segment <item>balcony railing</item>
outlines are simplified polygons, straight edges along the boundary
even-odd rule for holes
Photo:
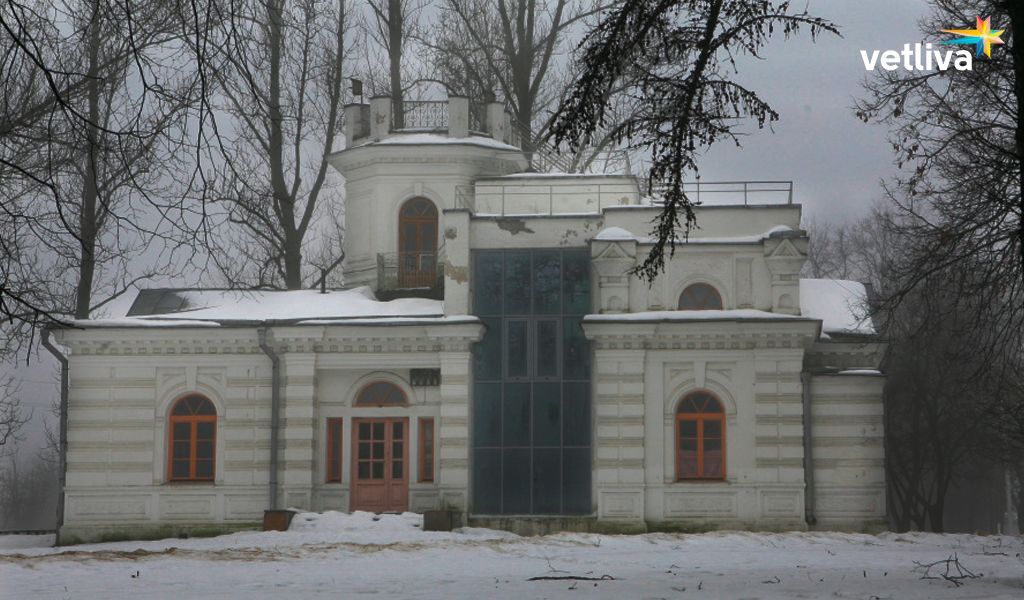
[[[430,288],[438,285],[443,277],[443,259],[438,252],[396,252],[377,254],[378,280],[378,289],[390,290],[403,289]]]
[[[448,127],[449,121],[449,103],[445,101],[423,101],[403,100],[402,105],[402,118],[393,118],[392,129],[444,129]]]
[[[793,203],[793,181],[741,181],[707,182],[696,181],[683,183],[683,190],[692,202],[710,205],[772,205]],[[662,204],[656,199],[663,194],[664,186],[653,187],[653,204]]]

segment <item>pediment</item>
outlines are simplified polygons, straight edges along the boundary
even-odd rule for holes
[[[634,253],[632,253],[623,248],[620,242],[609,242],[606,247],[601,250],[597,255],[592,257],[592,260],[632,260],[634,257]]]
[[[768,258],[800,258],[804,256],[794,245],[789,239],[783,239],[771,253]]]

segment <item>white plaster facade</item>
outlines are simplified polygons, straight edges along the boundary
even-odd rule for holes
[[[475,511],[472,489],[473,349],[486,330],[473,315],[473,252],[487,249],[579,248],[591,254],[591,310],[582,323],[591,348],[591,512],[557,522],[562,526],[593,528],[706,527],[873,529],[885,524],[880,341],[855,319],[854,306],[834,306],[819,315],[828,298],[801,298],[800,268],[806,258],[807,234],[801,228],[798,204],[701,206],[696,229],[651,287],[627,273],[651,248],[645,235],[658,206],[645,205],[636,181],[630,177],[529,174],[523,153],[510,144],[504,112],[488,106],[484,134],[470,132],[461,119],[463,98],[451,101],[448,132],[388,132],[387,101],[349,108],[349,148],[330,157],[346,181],[346,282],[379,289],[379,255],[398,249],[398,213],[406,199],[425,197],[438,208],[438,256],[443,268],[443,298],[434,314],[347,314],[344,308],[261,317],[207,318],[195,311],[82,322],[57,334],[70,358],[66,499],[62,536],[93,540],[107,533],[253,526],[270,506],[272,363],[258,343],[261,329],[281,362],[277,505],[315,510],[350,510],[352,418],[381,416],[435,419],[435,480],[419,484],[418,460],[408,461],[408,509],[450,509],[485,522],[490,515]],[[725,412],[725,478],[717,481],[679,481],[675,461],[675,414],[681,398],[698,389],[715,395]],[[168,481],[168,414],[175,399],[199,392],[216,406],[215,477],[206,483]],[[404,391],[409,403],[401,407],[357,407],[353,397],[366,382],[388,380]],[[681,292],[692,283],[711,284],[723,299],[721,312],[675,311]],[[341,482],[326,483],[327,419],[341,417],[344,424]],[[410,369],[438,369],[440,385],[411,386]],[[419,431],[410,425],[405,443],[416,452]]]

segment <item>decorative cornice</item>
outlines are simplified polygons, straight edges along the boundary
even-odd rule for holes
[[[483,329],[482,323],[397,324],[386,327],[362,324],[340,324],[269,327],[272,348],[280,353],[346,353],[369,354],[427,352],[469,352],[472,344],[481,338]],[[168,356],[223,355],[244,356],[262,354],[257,337],[257,327],[211,328],[152,328],[64,330],[58,334],[60,342],[70,348],[73,356]]]
[[[583,327],[594,348],[598,350],[748,350],[771,349],[806,349],[812,344],[817,334],[817,322],[808,320],[789,320],[785,321],[745,323],[738,321],[650,323],[610,322],[585,322]]]

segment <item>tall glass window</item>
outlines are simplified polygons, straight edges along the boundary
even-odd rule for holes
[[[590,311],[590,256],[586,250],[475,251],[473,278],[473,311],[487,327],[483,340],[475,346],[472,437],[473,453],[473,513],[478,514],[589,514],[591,510],[591,457],[590,348],[581,328],[582,317]]]

